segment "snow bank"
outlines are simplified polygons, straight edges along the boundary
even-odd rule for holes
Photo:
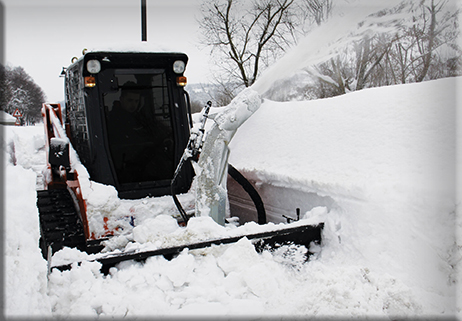
[[[321,192],[323,187],[318,184],[327,184],[330,191],[335,186],[339,186],[338,193],[352,194],[359,190],[371,190],[371,184],[380,189],[394,187],[383,184],[400,184],[403,188],[416,186],[420,189],[431,189],[444,194],[454,192],[455,176],[455,106],[456,82],[453,78],[418,84],[370,89],[333,98],[303,102],[280,103],[268,101],[262,105],[260,110],[242,126],[231,143],[231,163],[243,169],[262,169],[274,176],[283,176],[288,180],[295,179],[311,190]]]
[[[438,313],[453,310],[455,305],[455,264],[461,259],[455,238],[456,116],[456,77],[423,83],[370,89],[318,101],[282,103],[266,101],[249,121],[243,125],[231,143],[230,163],[256,181],[256,185],[267,184],[295,188],[333,198],[340,209],[327,220],[338,236],[338,246],[331,243],[323,247],[321,262],[329,258],[332,265],[341,266],[361,263],[371,271],[400,280],[412,291],[417,302],[422,302],[422,312]]]
[[[38,151],[43,145],[43,127],[39,133],[36,127],[19,128],[15,127],[9,127],[3,138],[2,147],[4,162],[4,182],[5,186],[4,195],[4,208],[6,215],[4,221],[4,266],[5,314],[11,316],[42,316],[51,315],[51,306],[47,294],[47,265],[38,248],[40,235],[38,217],[38,211],[35,203],[36,195],[36,175],[31,168],[34,159],[43,158],[45,154]]]

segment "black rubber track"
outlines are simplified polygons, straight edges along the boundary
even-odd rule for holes
[[[41,238],[39,244],[42,251],[42,256],[47,260],[48,246],[51,245],[52,253],[54,253],[66,246],[76,248],[83,251],[86,250],[86,241],[82,222],[73,201],[69,191],[66,189],[52,189],[52,190],[37,191],[37,205],[39,212],[39,218]]]

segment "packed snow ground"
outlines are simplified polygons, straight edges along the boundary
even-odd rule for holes
[[[336,203],[331,209],[316,207],[306,215],[322,217],[325,222],[321,251],[307,263],[301,262],[302,250],[294,247],[290,253],[257,253],[249,241],[244,239],[235,244],[182,253],[170,262],[159,256],[148,259],[146,263],[124,262],[104,276],[99,271],[99,263],[85,263],[66,272],[53,271],[47,281],[47,269],[38,247],[39,231],[35,192],[37,176],[45,162],[43,127],[4,127],[3,152],[5,160],[5,304],[7,316],[114,316],[118,317],[175,315],[244,316],[307,316],[324,318],[328,316],[387,318],[402,316],[437,318],[461,314],[456,305],[457,280],[456,265],[461,262],[460,239],[456,241],[456,229],[460,230],[460,220],[456,220],[456,93],[457,77],[423,83],[369,89],[334,98],[314,101],[280,103],[265,101],[260,108],[238,131],[231,144],[231,163],[259,185],[266,184],[293,188],[331,197]],[[169,217],[158,211],[149,199],[140,204],[120,200],[115,210],[138,209],[144,218],[136,228],[138,243],[149,242],[166,231],[173,233],[179,229]],[[202,234],[219,229],[206,218],[197,218],[189,228],[191,233]],[[79,251],[67,249],[58,253],[63,257],[79,257]],[[111,203],[100,199],[102,208]],[[95,183],[94,189],[108,189]]]

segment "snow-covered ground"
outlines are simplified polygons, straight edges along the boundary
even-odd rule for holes
[[[185,251],[169,262],[160,256],[148,259],[146,263],[124,262],[104,276],[99,271],[99,263],[85,263],[66,272],[53,271],[47,281],[47,267],[38,247],[39,232],[36,196],[37,175],[44,163],[45,157],[42,126],[24,127],[4,127],[3,147],[5,191],[5,311],[7,316],[114,316],[118,317],[175,315],[244,316],[369,317],[395,318],[401,316],[439,318],[460,315],[456,302],[459,290],[456,265],[460,263],[461,239],[456,240],[456,230],[460,231],[461,224],[456,215],[456,165],[456,117],[461,111],[456,99],[456,87],[462,79],[449,78],[429,82],[370,89],[324,100],[280,103],[265,101],[260,108],[238,131],[231,144],[230,162],[260,186],[271,185],[282,188],[287,187],[331,198],[335,204],[328,208],[316,207],[306,215],[322,217],[325,222],[321,251],[307,263],[302,263],[300,249],[295,249],[290,253],[257,253],[249,241],[244,239],[235,244],[194,251]],[[164,229],[173,233],[180,228],[147,201],[143,204],[118,201],[119,208],[139,210],[144,216],[136,228],[138,242],[149,242]],[[190,232],[198,234],[217,229],[206,217],[191,220]],[[66,249],[60,256],[79,256],[76,250]],[[281,201],[291,204],[295,201],[290,196]],[[103,208],[109,203],[99,200]],[[95,183],[94,188],[105,188]]]

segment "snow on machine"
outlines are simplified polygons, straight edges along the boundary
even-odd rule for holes
[[[119,262],[134,259],[141,260],[154,255],[174,256],[186,248],[194,249],[235,242],[244,237],[253,240],[257,249],[272,248],[289,243],[304,245],[308,249],[311,243],[320,244],[323,224],[304,224],[302,220],[284,224],[267,224],[264,206],[255,188],[235,168],[228,164],[228,145],[239,126],[258,109],[262,100],[254,90],[246,89],[228,105],[212,115],[210,111],[211,104],[207,103],[200,115],[200,121],[193,122],[188,94],[185,90],[186,78],[183,74],[188,60],[184,53],[112,52],[87,52],[62,71],[65,77],[65,109],[59,104],[43,104],[42,111],[45,128],[47,155],[47,165],[44,171],[44,190],[37,192],[41,238],[39,244],[44,258],[51,264],[52,254],[66,247],[75,248],[90,254],[97,254],[93,259],[101,262],[105,271]],[[186,228],[191,217],[210,217],[219,225],[224,226],[230,215],[227,203],[227,175],[235,179],[249,194],[255,204],[258,224],[267,227],[254,233],[235,234],[204,240],[199,240],[152,249],[140,249],[129,252],[105,250],[108,240],[135,227],[137,222],[136,213],[130,212],[113,219],[110,209],[95,214],[90,213],[91,199],[84,194],[91,181],[94,186],[110,186],[115,189],[119,200],[141,200],[145,202],[170,195],[176,208],[174,216],[180,225]],[[195,192],[193,204],[184,208],[180,197]],[[213,118],[213,123],[205,133],[207,118]],[[71,265],[59,265],[59,269],[66,269]]]

